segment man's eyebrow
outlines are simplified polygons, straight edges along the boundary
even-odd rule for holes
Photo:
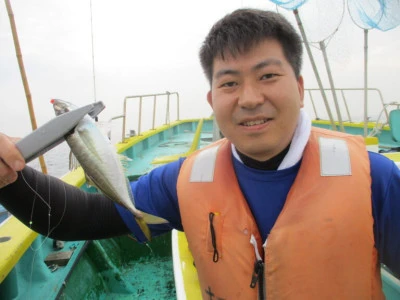
[[[283,65],[281,60],[273,58],[271,58],[260,62],[253,67],[252,68],[253,71],[256,71],[268,66],[273,65],[279,66],[280,67]],[[220,70],[215,74],[214,79],[218,79],[223,76],[226,75],[238,75],[240,72],[236,70],[230,69],[223,69],[221,70]]]
[[[221,70],[220,70],[215,74],[214,79],[218,79],[223,76],[226,75],[238,75],[240,72],[236,70],[228,69],[223,69]]]
[[[282,67],[283,64],[281,60],[273,58],[269,58],[271,59],[267,59],[255,65],[252,69],[254,71],[256,71],[268,66],[272,65],[276,65],[277,66]]]

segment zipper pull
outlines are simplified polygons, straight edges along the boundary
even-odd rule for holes
[[[262,260],[257,260],[254,265],[254,270],[252,276],[250,287],[253,288],[255,288],[258,281],[259,281],[260,277],[262,278],[264,268],[264,264]]]

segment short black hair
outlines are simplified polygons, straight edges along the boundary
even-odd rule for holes
[[[300,76],[303,51],[301,38],[294,28],[285,17],[278,13],[270,11],[266,11],[255,9],[239,9],[227,15],[216,23],[211,29],[204,41],[200,50],[200,61],[204,72],[211,85],[212,82],[213,62],[216,57],[220,57],[224,60],[224,55],[228,53],[234,57],[245,52],[266,39],[273,39],[278,41],[282,47],[286,58],[292,67],[297,78]]]

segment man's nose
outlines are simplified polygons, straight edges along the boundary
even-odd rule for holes
[[[239,106],[243,108],[252,109],[258,106],[264,102],[264,97],[261,90],[254,84],[246,83],[248,84],[243,84],[241,93],[240,93],[238,101]]]

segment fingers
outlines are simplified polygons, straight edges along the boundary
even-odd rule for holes
[[[17,139],[8,137],[0,132],[0,188],[1,188],[13,182],[17,179],[17,171],[22,170],[25,166],[25,162],[21,154],[17,148],[14,143]]]
[[[9,137],[9,138],[14,144],[20,140],[21,140],[21,138],[15,137]]]
[[[15,145],[14,141],[16,141],[19,139],[15,138],[11,138],[7,136],[4,134],[0,133],[0,159],[2,160],[3,164],[5,164],[14,171],[18,171],[22,170],[25,166],[25,162],[24,159],[18,149]]]
[[[14,182],[17,178],[17,172],[16,172],[8,168],[9,169],[3,169],[1,165],[2,165],[2,162],[0,162],[0,189]]]

